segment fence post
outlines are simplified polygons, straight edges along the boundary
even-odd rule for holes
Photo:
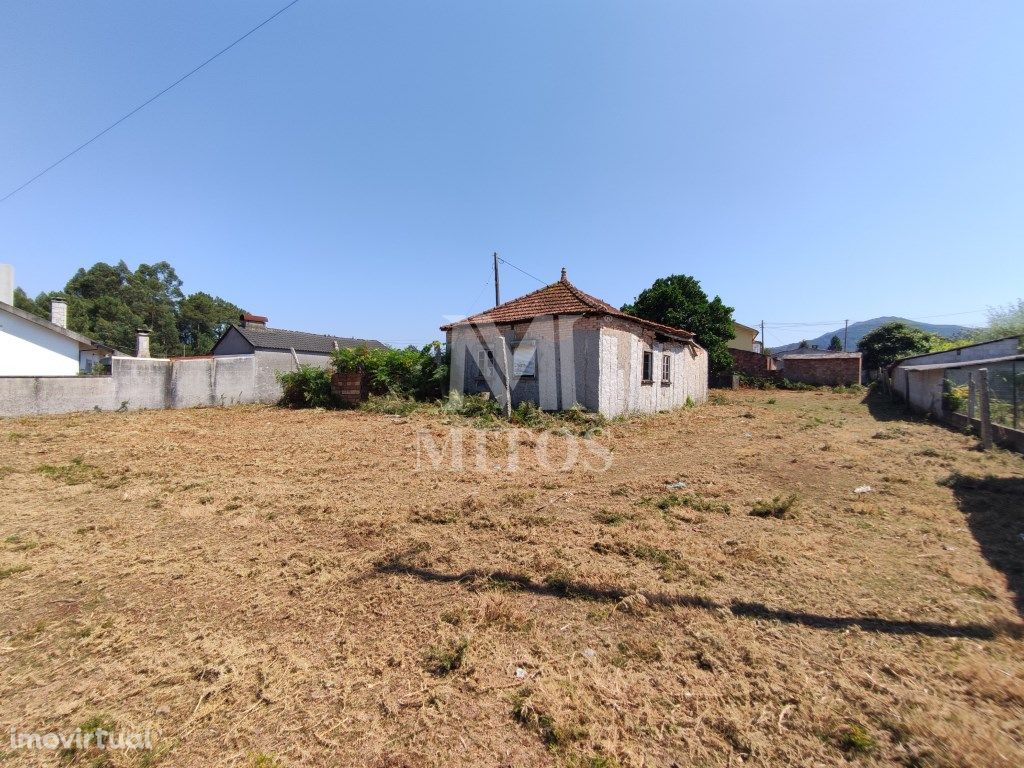
[[[502,364],[502,377],[504,381],[504,410],[506,418],[511,417],[512,406],[511,399],[511,389],[510,374],[507,345],[504,337],[499,335],[498,340],[501,348]]]
[[[975,416],[976,390],[974,372],[968,372],[968,392],[967,415],[970,420],[973,420]]]
[[[992,429],[990,411],[990,398],[988,372],[988,368],[982,368],[978,371],[979,375],[980,403],[981,433],[982,447],[986,450],[991,449],[993,445]]]
[[[1012,399],[1013,413],[1013,429],[1019,429],[1018,399],[1017,370],[1016,361],[1013,361],[1011,368]]]

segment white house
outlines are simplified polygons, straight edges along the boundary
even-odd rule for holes
[[[441,328],[446,334],[451,357],[451,390],[458,395],[489,392],[502,403],[510,392],[512,407],[528,401],[547,411],[562,411],[577,404],[610,417],[633,412],[656,412],[706,401],[708,388],[708,355],[690,332],[627,315],[609,304],[583,292],[570,283],[563,268],[560,280],[539,290]]]
[[[116,352],[113,348],[93,341],[67,328],[67,304],[62,300],[53,300],[50,321],[13,306],[13,268],[9,265],[0,264],[0,376],[74,376],[91,369],[94,364]]]

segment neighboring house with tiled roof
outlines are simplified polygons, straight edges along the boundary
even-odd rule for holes
[[[653,412],[705,401],[707,396],[708,362],[707,352],[695,342],[692,332],[633,317],[573,286],[563,268],[561,279],[536,291],[440,328],[446,332],[452,359],[452,391],[463,394],[490,392],[503,403],[508,389],[513,407],[531,401],[546,411],[566,410],[576,404],[610,417],[629,412]]]
[[[281,389],[275,377],[278,372],[295,370],[298,365],[313,365],[327,368],[330,364],[330,355],[335,349],[356,347],[381,348],[387,346],[379,341],[287,330],[268,327],[266,317],[243,312],[238,323],[229,326],[214,345],[211,354],[215,356],[244,355],[254,355],[256,364],[257,389],[264,401],[275,401],[280,397]]]
[[[13,306],[13,267],[0,264],[0,376],[74,376],[91,370],[93,365],[117,352],[114,348],[97,342],[67,328],[67,305],[63,300],[54,299],[51,304],[51,319],[49,320]]]

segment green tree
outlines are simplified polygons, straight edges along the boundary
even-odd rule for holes
[[[858,343],[857,348],[863,355],[863,365],[865,369],[872,370],[889,365],[903,358],[931,351],[934,343],[941,340],[937,337],[901,322],[890,322],[876,328],[863,336]]]
[[[828,349],[831,351],[843,351],[843,346],[842,341],[837,335],[833,335],[831,338]]]
[[[810,348],[809,342],[806,340],[801,340],[798,345],[799,350],[800,349],[806,349]]]
[[[1016,303],[1012,303],[1003,307],[991,308],[988,313],[988,326],[980,330],[972,336],[972,341],[981,341],[998,339],[1016,335],[1024,335],[1024,299],[1018,299]]]
[[[695,334],[697,342],[708,351],[710,372],[715,373],[727,372],[732,369],[732,359],[726,343],[734,337],[732,314],[733,308],[725,305],[718,296],[710,300],[695,278],[685,275],[672,275],[657,280],[637,297],[633,303],[624,305],[621,311],[641,318],[690,331]]]
[[[34,300],[28,296],[26,292],[20,287],[14,288],[14,302],[13,306],[44,318],[49,319],[50,315]]]
[[[219,337],[227,328],[229,324],[237,320],[242,310],[230,302],[204,292],[198,292],[187,296],[179,303],[177,323],[178,332],[183,354],[192,354],[197,355],[208,354]]]
[[[170,263],[141,264],[133,271],[122,261],[112,265],[99,262],[88,268],[79,269],[60,292],[41,293],[33,301],[19,288],[15,293],[16,306],[46,318],[50,317],[50,301],[58,296],[68,302],[68,328],[130,354],[134,351],[136,330],[143,326],[151,330],[151,351],[154,356],[207,353],[228,322],[236,318],[241,310],[230,302],[201,292],[185,297],[181,289],[182,283]]]
[[[134,272],[122,261],[115,265],[100,262],[87,269],[79,269],[66,285],[63,294],[68,302],[68,324],[70,328],[128,353],[134,350],[136,329],[145,327],[151,330],[151,352],[155,357],[182,353],[182,345],[178,335],[177,314],[182,297],[181,282],[171,264],[162,261],[152,265],[140,264]],[[47,310],[48,299],[59,294],[50,294],[47,298]]]

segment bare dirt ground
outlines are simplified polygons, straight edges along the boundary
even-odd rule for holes
[[[449,453],[417,467],[417,434],[429,433],[440,448],[450,426],[437,414],[396,417],[356,412],[306,412],[253,407],[0,420],[0,761],[5,765],[314,766],[591,766],[792,765],[1019,766],[1024,764],[1024,566],[1024,459],[1006,452],[979,453],[972,439],[931,424],[897,420],[889,407],[856,396],[814,392],[740,392],[696,409],[612,424],[585,444],[573,469],[556,471],[570,449],[567,438],[498,429],[483,434],[484,472],[476,466],[475,433],[465,431],[463,471],[452,470]],[[87,721],[154,733],[150,751],[12,750],[7,732],[66,732]],[[538,451],[546,448],[551,471],[538,471]],[[517,472],[507,471],[511,447],[518,452]]]

